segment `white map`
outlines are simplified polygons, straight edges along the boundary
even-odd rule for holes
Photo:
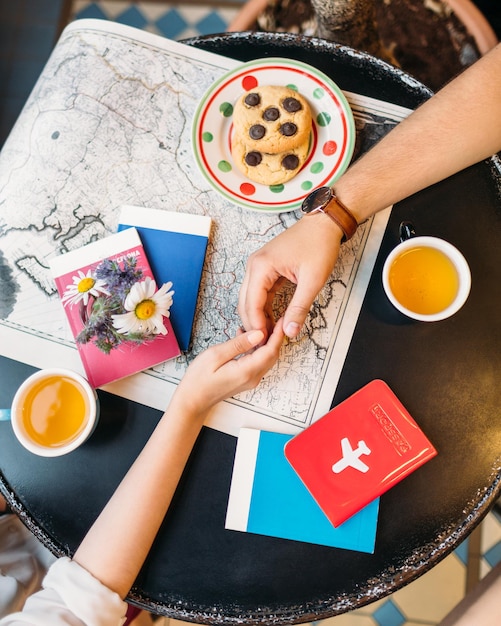
[[[209,215],[213,221],[194,330],[192,351],[182,358],[107,386],[106,390],[163,410],[190,360],[208,346],[233,336],[240,324],[236,308],[247,256],[299,219],[296,213],[266,214],[237,207],[213,190],[199,171],[191,150],[191,124],[198,102],[209,86],[238,62],[140,31],[108,22],[81,19],[66,28],[0,155],[0,353],[38,367],[67,366],[84,373],[48,268],[49,258],[115,232],[120,205],[128,204]],[[295,433],[329,410],[389,212],[384,212],[359,230],[354,238],[344,246],[333,275],[316,302],[301,338],[284,346],[280,360],[258,388],[220,405],[214,411],[207,424],[233,434],[244,426]],[[409,112],[404,109],[348,93],[361,141],[368,145]]]

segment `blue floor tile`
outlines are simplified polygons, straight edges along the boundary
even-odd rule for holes
[[[212,12],[203,18],[203,19],[196,23],[196,28],[202,35],[225,32],[227,25],[226,23],[217,12]]]
[[[106,15],[98,5],[93,3],[86,7],[76,14],[75,19],[107,19]]]
[[[155,22],[156,26],[164,36],[175,40],[181,32],[187,28],[188,24],[176,9],[172,9]]]
[[[501,541],[485,552],[484,557],[491,567],[493,567],[498,564],[501,560]]]
[[[116,17],[116,22],[140,29],[144,28],[147,23],[147,21],[142,13],[135,6],[131,6],[131,7]]]
[[[460,560],[464,565],[466,565],[468,561],[468,550],[469,542],[467,538],[466,540],[461,543],[455,550],[454,553]]]
[[[396,606],[390,598],[373,613],[373,618],[379,626],[401,626],[405,623],[406,619],[405,617]]]

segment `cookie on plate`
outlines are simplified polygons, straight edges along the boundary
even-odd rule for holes
[[[251,148],[240,138],[235,136],[232,143],[232,154],[235,164],[238,168],[246,177],[255,182],[268,186],[273,185],[282,184],[290,180],[298,173],[308,157],[309,149],[309,139],[304,143],[290,150],[274,154],[264,153]]]
[[[236,137],[251,149],[261,153],[274,154],[286,152],[302,146],[308,142],[312,126],[311,110],[306,99],[294,90],[287,87],[265,85],[257,87],[241,96],[235,105],[233,114],[234,132]]]

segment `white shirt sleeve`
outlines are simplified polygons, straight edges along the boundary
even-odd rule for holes
[[[35,626],[121,626],[125,620],[127,605],[117,594],[109,589],[78,564],[68,558],[64,557],[56,561],[50,568],[42,584],[42,590],[31,596],[27,601],[22,611],[6,617],[0,621],[0,626],[23,626],[27,624]]]
[[[27,598],[41,588],[42,581],[50,565],[54,562],[55,558],[23,524],[15,514],[5,514],[0,516],[0,618],[22,609]]]

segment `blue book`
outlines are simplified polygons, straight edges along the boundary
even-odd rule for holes
[[[120,212],[118,231],[133,227],[137,229],[158,287],[171,280],[175,292],[171,309],[171,323],[181,351],[185,351],[189,349],[199,289],[211,225],[211,217],[205,216],[133,206],[123,206]]]
[[[374,500],[340,526],[334,527],[317,504],[285,457],[284,446],[294,436],[246,428],[239,431],[225,525],[227,529],[370,553],[374,552],[379,504],[379,497]]]

